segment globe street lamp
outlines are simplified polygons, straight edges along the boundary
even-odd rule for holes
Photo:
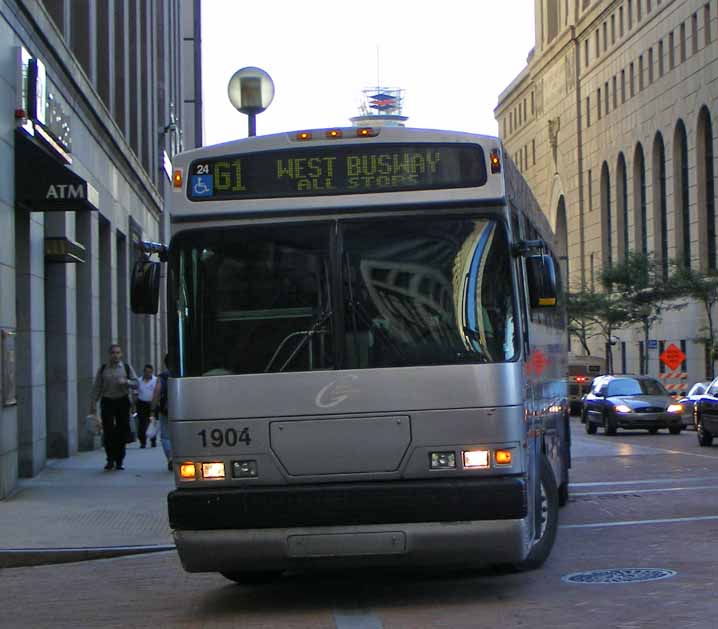
[[[236,71],[228,83],[228,96],[233,106],[242,113],[248,115],[248,135],[251,137],[256,135],[256,114],[261,113],[271,104],[274,96],[274,84],[268,73],[258,67],[246,67]]]

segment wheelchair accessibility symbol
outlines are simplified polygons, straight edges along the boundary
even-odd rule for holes
[[[213,177],[210,175],[193,175],[191,181],[192,197],[206,197],[213,196]]]

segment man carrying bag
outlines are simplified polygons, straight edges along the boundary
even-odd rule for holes
[[[101,413],[104,445],[107,461],[104,470],[124,470],[123,463],[126,451],[125,447],[126,441],[131,432],[129,420],[130,410],[134,408],[137,385],[137,377],[132,367],[122,361],[122,348],[117,344],[112,344],[109,351],[109,362],[101,366],[97,373],[91,394],[90,407],[90,413],[95,415],[97,402],[101,400]]]

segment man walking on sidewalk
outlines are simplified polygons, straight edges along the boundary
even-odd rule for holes
[[[129,417],[130,411],[134,404],[137,385],[137,377],[132,367],[122,361],[122,350],[119,344],[112,344],[109,350],[109,362],[101,366],[97,373],[91,394],[90,407],[90,414],[96,414],[97,401],[101,400],[101,413],[104,445],[107,459],[105,470],[117,469],[124,470],[123,463],[125,456],[125,445],[130,432]]]

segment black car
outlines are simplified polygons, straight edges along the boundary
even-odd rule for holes
[[[706,392],[694,402],[694,422],[697,432],[698,441],[701,446],[711,446],[714,436],[718,436],[718,377],[709,384]]]
[[[660,428],[667,428],[671,434],[679,434],[683,428],[682,415],[682,408],[655,377],[640,375],[604,375],[594,379],[591,390],[584,398],[582,420],[585,424],[585,429],[588,434],[595,434],[598,426],[602,426],[606,435],[615,435],[617,428],[633,428],[646,429],[654,435]],[[718,414],[718,397],[716,403],[716,411]]]

